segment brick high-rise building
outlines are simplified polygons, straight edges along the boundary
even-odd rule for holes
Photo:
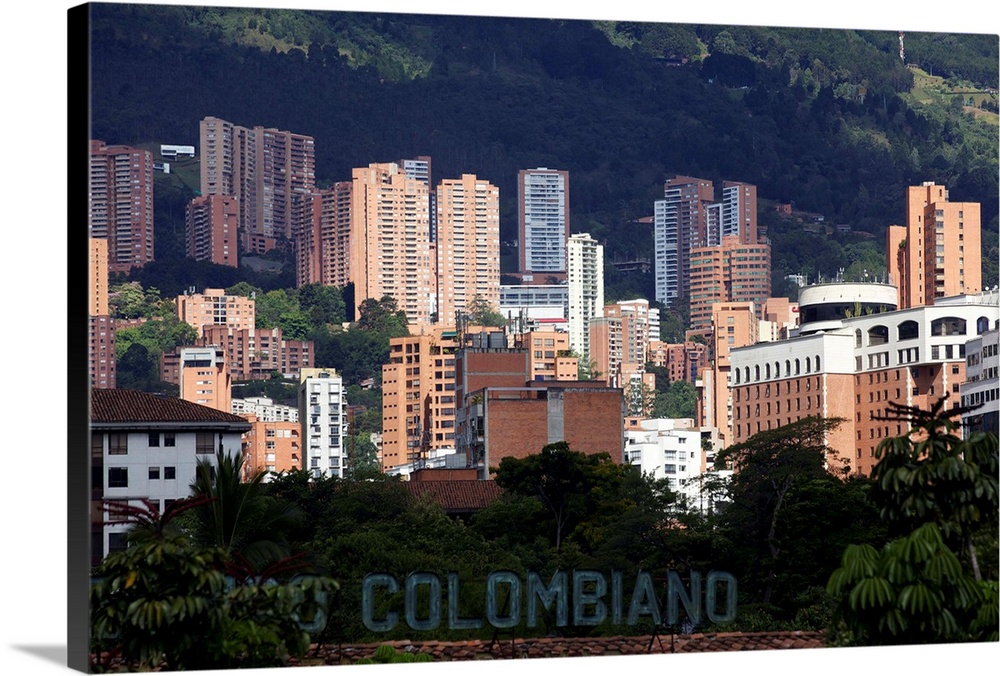
[[[500,242],[499,191],[497,187],[473,174],[465,174],[459,179],[448,179],[441,182],[437,188],[436,292],[438,321],[447,325],[455,322],[455,312],[467,312],[477,296],[495,310],[500,306]]]
[[[249,129],[215,117],[206,117],[200,121],[201,177],[201,195],[226,195],[238,198],[244,249],[256,238],[292,238],[293,216],[295,201],[315,189],[315,144],[312,136],[258,126]]]
[[[88,282],[89,286],[88,307],[88,315],[93,316],[109,315],[108,296],[109,291],[108,272],[109,268],[108,257],[108,244],[107,239],[89,238],[89,273]]]
[[[88,211],[88,223],[89,237],[107,240],[108,271],[128,273],[132,268],[143,266],[154,259],[153,168],[152,154],[148,151],[123,145],[107,145],[104,141],[90,140]]]
[[[570,236],[570,199],[568,171],[543,168],[521,170],[518,175],[518,204],[520,272],[525,275],[554,276],[558,278],[566,274],[567,268],[567,241]]]
[[[758,312],[769,297],[771,273],[770,248],[768,244],[746,244],[734,236],[725,236],[719,246],[696,247],[690,251],[689,268],[689,303],[690,330],[698,331],[710,328],[712,319],[712,308],[715,303],[753,301]]]
[[[351,249],[351,181],[341,181],[334,184],[330,189],[314,191],[303,197],[296,203],[293,216],[294,230],[293,236],[296,266],[296,283],[299,287],[312,283],[343,288],[351,281],[350,257]]]
[[[382,428],[382,470],[386,471],[425,458],[431,450],[455,447],[454,425],[456,404],[455,351],[458,344],[456,329],[452,326],[429,327],[425,333],[390,339],[389,360],[382,368],[383,421]]]
[[[187,256],[198,261],[207,261],[217,264],[238,267],[238,233],[239,211],[238,201],[235,197],[224,195],[206,195],[197,197],[188,203],[185,216]]]
[[[906,226],[890,225],[887,232],[887,256],[889,281],[899,288],[899,304],[900,309],[933,304],[935,298],[977,293],[982,290],[981,263],[982,265],[980,203],[949,202],[946,187],[925,181],[922,185],[908,187],[906,201]]]

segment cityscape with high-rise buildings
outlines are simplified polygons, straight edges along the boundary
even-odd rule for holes
[[[782,571],[776,582],[756,568],[752,602],[765,609],[813,552],[798,555],[791,527],[834,528],[815,513],[841,505],[822,481],[871,486],[890,439],[922,440],[917,412],[935,410],[955,421],[955,443],[975,442],[1000,427],[1000,378],[997,367],[1000,290],[984,271],[985,225],[996,221],[979,202],[965,200],[970,182],[930,170],[907,173],[893,217],[867,229],[804,208],[789,196],[787,176],[770,182],[745,162],[710,164],[683,153],[640,167],[614,158],[613,180],[550,149],[506,155],[501,142],[460,149],[442,121],[434,134],[350,146],[297,118],[235,114],[241,107],[207,106],[186,122],[192,138],[90,138],[88,201],[88,368],[91,397],[90,547],[93,566],[131,546],[120,514],[132,507],[162,514],[190,493],[203,470],[214,480],[226,459],[239,459],[241,481],[271,497],[325,500],[343,513],[311,511],[289,536],[325,538],[323,557],[376,562],[402,538],[386,524],[404,511],[402,490],[420,506],[408,527],[437,526],[463,548],[448,522],[512,555],[583,566],[670,566],[683,559],[748,558]],[[746,455],[789,429],[820,429],[793,463]],[[755,471],[764,477],[757,522],[717,521]],[[858,116],[870,94],[814,84],[797,60],[784,79],[799,77],[797,96],[848,100]],[[822,253],[783,250],[776,223],[821,249],[825,240],[852,256],[821,267]],[[362,512],[379,522],[348,547],[340,537]],[[389,105],[401,120],[425,122],[417,103],[400,98]],[[718,523],[723,538],[757,537],[736,554],[706,535]],[[867,525],[871,515],[844,499],[841,521]],[[782,598],[784,615],[767,615],[768,627],[803,621]],[[726,84],[731,93],[764,108],[753,85]],[[745,140],[741,133],[711,141],[734,155]],[[333,68],[325,47],[308,54],[302,63]],[[504,52],[476,66],[507,76]],[[631,522],[620,514],[655,504],[659,511]],[[753,147],[754,161],[775,163],[773,148]],[[423,545],[412,566],[435,560],[434,547]],[[859,221],[870,193],[837,197],[856,202]],[[687,62],[660,55],[657,66],[679,70]],[[778,509],[796,500],[807,506],[778,520]],[[448,58],[433,64],[433,76],[447,82]],[[813,65],[812,79],[831,78],[827,64]],[[684,127],[668,143],[693,143]],[[682,634],[720,627],[694,622]],[[881,117],[906,117],[884,103]],[[735,77],[720,58],[718,78]],[[885,186],[865,170],[873,192]],[[567,472],[552,484],[545,472]]]

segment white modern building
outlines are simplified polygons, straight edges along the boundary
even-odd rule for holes
[[[303,468],[311,473],[314,478],[323,478],[332,476],[343,477],[347,456],[346,438],[348,433],[347,406],[342,378],[334,369],[306,368],[301,371],[298,393],[298,405],[304,450],[302,456]]]
[[[521,170],[518,176],[519,238],[520,269],[522,273],[564,273],[567,269],[567,241],[570,235],[569,191],[569,176],[567,171],[541,168]]]
[[[251,428],[246,420],[235,415],[173,397],[165,397],[132,390],[91,389],[91,560],[96,563],[111,551],[123,549],[129,524],[114,511],[105,512],[105,500],[139,507],[147,499],[160,513],[176,500],[189,497],[199,461],[206,461],[214,467],[218,450],[231,457],[241,454],[241,436]]]
[[[643,473],[657,480],[666,479],[669,489],[680,495],[678,502],[689,509],[709,512],[722,498],[723,486],[732,474],[732,470],[714,470],[714,450],[703,449],[703,439],[712,440],[712,428],[697,428],[693,419],[635,419],[625,430],[625,462],[639,467]]]
[[[568,313],[570,340],[570,348],[583,357],[589,357],[589,327],[591,318],[602,316],[604,305],[604,248],[587,233],[580,233],[570,236],[568,243],[568,273],[567,277],[568,297]]]

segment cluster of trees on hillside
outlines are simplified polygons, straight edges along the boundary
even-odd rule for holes
[[[537,573],[546,585],[558,571],[617,571],[627,581],[648,570],[658,585],[670,570],[691,584],[694,572],[726,570],[738,580],[738,610],[732,623],[714,625],[703,612],[696,627],[688,616],[671,626],[645,603],[627,630],[607,618],[593,627],[565,621],[554,604],[539,609],[538,626],[527,627],[524,616],[503,635],[589,635],[727,630],[826,630],[829,645],[868,645],[997,640],[997,570],[998,455],[996,434],[976,433],[961,440],[950,415],[940,405],[929,411],[897,410],[915,423],[915,433],[882,441],[873,478],[845,476],[822,440],[840,421],[812,417],[763,433],[719,453],[716,464],[738,470],[708,511],[691,510],[667,485],[603,454],[581,454],[560,441],[522,459],[505,458],[492,474],[503,495],[467,519],[446,516],[435,502],[417,498],[397,479],[380,475],[311,481],[305,472],[284,473],[268,483],[238,481],[239,463],[220,456],[214,475],[204,463],[192,488],[194,499],[162,514],[136,509],[129,549],[109,556],[96,572],[102,579],[93,593],[97,645],[109,649],[118,630],[127,658],[203,667],[276,664],[311,641],[346,643],[422,637],[403,621],[404,596],[418,619],[432,616],[425,592],[410,598],[401,582],[413,571],[457,574],[462,590],[457,603],[459,618],[486,617],[485,580],[490,572]],[[383,589],[371,610],[377,618],[398,611],[400,620],[392,629],[378,632],[362,623],[362,580],[372,572],[399,580],[399,590]],[[497,636],[494,627],[460,628],[443,623],[426,637],[441,640]],[[297,618],[322,616],[307,638],[286,620],[297,603]],[[152,618],[144,609],[166,592],[179,595]],[[238,580],[233,592],[207,581],[222,571]],[[203,646],[185,642],[197,631],[208,632]],[[244,624],[255,611],[258,639]],[[229,618],[216,617],[219,607],[235,609]],[[501,594],[497,601],[505,617],[510,608]],[[624,608],[636,600],[626,586]],[[197,555],[197,567],[182,564]]]

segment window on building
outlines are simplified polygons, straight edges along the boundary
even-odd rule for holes
[[[176,447],[176,442],[175,433],[169,432],[163,433],[163,447]]]
[[[197,454],[212,454],[214,451],[214,434],[211,432],[196,432],[196,446],[195,450]]]
[[[160,467],[148,467],[148,480],[160,480]]]
[[[160,447],[160,437],[159,433],[155,432],[150,432],[148,435],[148,447]]]
[[[128,435],[125,433],[110,433],[108,436],[108,455],[125,455],[128,451]]]
[[[163,478],[166,480],[176,480],[176,467],[172,466],[167,466],[163,468]]]
[[[120,467],[112,467],[108,469],[108,488],[128,488],[128,468]]]
[[[108,552],[124,551],[127,546],[126,533],[122,532],[113,532],[108,535]]]

